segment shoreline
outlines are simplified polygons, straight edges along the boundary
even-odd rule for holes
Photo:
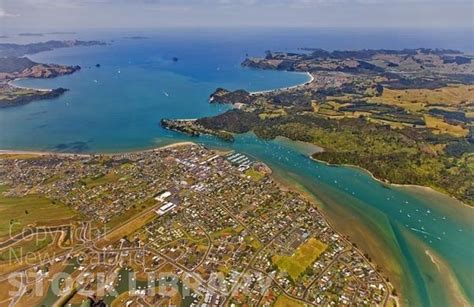
[[[339,234],[340,238],[345,241],[363,258],[368,262],[371,267],[380,277],[387,288],[387,294],[383,301],[382,305],[387,306],[391,300],[395,299],[398,303],[401,296],[394,298],[391,294],[391,292],[394,288],[398,289],[392,281],[391,274],[386,270],[382,269],[381,272],[377,270],[380,264],[366,257],[367,250],[363,249],[356,244],[345,232],[341,232],[334,224],[334,222],[321,207],[321,202],[316,196],[309,192],[301,190],[298,187],[284,181],[276,174],[273,172],[269,175],[281,190],[295,192],[312,204],[313,207],[320,212],[327,224],[335,233]],[[183,141],[147,149],[134,151],[120,152],[105,154],[93,153],[85,154],[63,153],[59,152],[43,151],[45,152],[37,151],[7,150],[0,150],[0,159],[2,155],[25,155],[27,154],[35,156],[58,156],[81,157],[89,157],[95,155],[101,155],[108,156],[133,153],[143,153],[156,151],[183,146],[205,146],[195,142],[189,141]],[[208,149],[220,155],[226,154],[235,150],[222,150],[211,148]],[[390,279],[390,281],[386,280],[387,275]],[[268,166],[265,162],[258,160]]]
[[[391,299],[395,299],[398,303],[397,307],[403,306],[400,303],[404,297],[401,284],[398,285],[396,276],[392,273],[390,269],[382,266],[383,262],[380,260],[383,255],[372,255],[373,260],[369,260],[365,255],[365,253],[369,254],[369,250],[360,242],[355,241],[365,240],[363,237],[353,236],[354,234],[341,229],[337,226],[334,226],[337,222],[330,213],[325,210],[322,200],[312,192],[299,185],[294,182],[290,182],[286,179],[282,178],[278,173],[272,172],[271,176],[280,189],[288,192],[294,192],[301,195],[305,199],[311,203],[322,215],[330,228],[334,231],[339,234],[341,238],[347,242],[362,254],[359,255],[367,260],[374,269],[381,268],[379,273],[390,290],[382,306],[387,306]],[[398,295],[394,298],[391,293],[394,288],[398,291]],[[389,281],[386,280],[388,276]]]
[[[28,154],[42,156],[54,155],[61,156],[71,156],[88,157],[94,155],[102,155],[107,156],[130,153],[149,152],[170,148],[189,145],[194,145],[203,146],[197,142],[189,141],[182,141],[147,149],[128,151],[109,153],[88,153],[84,154],[66,153],[50,151],[36,151],[14,150],[0,150],[0,159],[2,155]],[[325,211],[324,206],[321,206],[322,202],[316,195],[309,191],[280,178],[278,174],[272,174],[271,176],[280,187],[281,188],[287,191],[293,191],[298,193],[313,203],[323,214],[326,220],[334,230],[346,237],[347,232],[335,225],[336,221],[332,215]],[[405,296],[402,288],[398,283],[398,276],[392,275],[392,269],[387,269],[382,267],[382,271],[390,280],[391,288],[395,287],[398,291],[398,295],[394,297],[389,296],[388,301],[393,300],[397,301],[400,304],[397,306],[402,306]],[[369,171],[357,166],[332,164],[315,159],[308,155],[311,160],[333,166],[340,167],[339,166],[356,168],[367,173],[377,181],[383,184],[388,184],[374,177]],[[349,241],[352,242],[357,242],[357,247],[361,246],[363,252],[368,252],[368,250],[364,248],[364,244],[359,244],[359,239],[363,241],[365,236],[358,238],[358,235],[351,234]],[[428,187],[412,185],[405,185],[393,184],[394,186],[422,188],[428,192],[432,193],[434,191],[445,196],[449,196]],[[375,255],[371,253],[372,258],[375,260],[380,259],[381,255]],[[379,263],[379,261],[375,262],[370,262],[375,265]],[[216,150],[211,147],[210,150]],[[473,208],[467,205],[466,205],[468,208]]]
[[[106,156],[124,154],[137,153],[150,152],[170,148],[189,145],[200,145],[194,142],[188,141],[183,141],[181,142],[171,143],[171,144],[140,150],[124,151],[109,153],[102,153],[98,152],[84,153],[61,152],[49,151],[39,151],[17,150],[4,150],[0,149],[0,156],[5,155],[29,155],[46,156],[50,155],[55,156],[73,156],[86,157],[96,155],[101,155]]]
[[[273,141],[279,144],[284,143],[282,144],[287,144],[292,147],[296,149],[297,151],[310,156],[313,154],[323,152],[325,151],[325,149],[319,146],[309,142],[301,141],[296,140],[296,141],[284,136],[276,136]]]
[[[431,187],[427,186],[412,184],[403,184],[393,183],[383,179],[377,178],[373,173],[366,169],[360,166],[349,164],[333,164],[322,160],[316,159],[311,156],[308,157],[312,160],[332,167],[346,167],[353,168],[357,169],[366,173],[373,179],[381,184],[397,187],[405,188],[409,188],[423,190],[430,193],[436,193],[450,198],[450,199],[460,203],[468,208],[474,209],[474,206],[471,206],[456,198],[448,194],[437,190]]]
[[[139,150],[129,149],[128,150],[104,153],[97,152],[85,153],[76,153],[78,154],[63,152],[49,151],[45,152],[37,151],[33,151],[33,155],[35,152],[39,155],[61,155],[80,156],[103,155],[110,155],[131,153],[138,152],[145,152],[163,149],[163,148],[186,145],[182,143],[200,144],[196,142],[179,142],[166,145],[140,149]],[[356,168],[369,174],[374,179],[384,185],[386,184],[394,187],[411,188],[419,189],[425,191],[428,193],[438,194],[440,193],[448,197],[453,198],[448,194],[446,194],[432,188],[425,186],[405,184],[388,183],[382,179],[376,177],[368,170],[356,165],[336,164],[332,164],[315,159],[310,156],[312,160],[325,163],[328,165],[339,167],[347,167]],[[312,80],[298,85],[276,89],[267,90],[263,91],[251,92],[250,95],[256,95],[275,92],[292,90],[298,88],[302,88],[314,81],[314,76],[308,73]],[[30,151],[13,150],[11,154],[32,154],[32,152]],[[468,207],[472,208],[472,207],[462,202],[460,202]],[[292,188],[294,186],[289,183],[288,186]],[[16,82],[17,80],[13,80],[9,82]],[[299,190],[294,187],[295,192]],[[1,155],[4,150],[0,150]],[[32,90],[36,90],[38,89],[30,88]],[[18,87],[22,89],[26,87]],[[454,200],[459,201],[455,197]],[[18,80],[24,79],[23,78],[19,78]],[[17,87],[16,85],[12,84],[13,86]],[[433,193],[434,190],[437,193]]]
[[[296,89],[300,87],[308,85],[313,82],[314,82],[315,79],[313,75],[309,72],[304,72],[309,78],[309,80],[303,83],[287,87],[278,88],[274,89],[267,90],[255,91],[249,92],[250,95],[255,95],[271,93]]]
[[[160,146],[144,149],[127,151],[105,152],[76,153],[70,152],[41,151],[31,150],[20,150],[0,149],[0,155],[18,155],[22,154],[39,155],[39,156],[46,155],[77,156],[82,156],[84,157],[94,155],[110,155],[132,153],[146,152],[179,146],[190,145],[199,145],[199,142],[187,141],[182,141]],[[456,198],[446,193],[437,190],[431,187],[427,186],[412,184],[402,184],[394,183],[378,178],[370,171],[360,166],[349,164],[331,164],[331,163],[313,158],[311,154],[306,154],[310,159],[316,162],[324,164],[333,167],[345,167],[354,168],[366,173],[374,180],[383,185],[405,188],[415,189],[430,193],[440,194],[453,200],[470,209],[474,209],[474,206],[471,206]],[[318,146],[307,142],[299,141],[295,141],[285,138],[296,144],[303,143],[321,148],[324,152],[324,148]]]
[[[12,80],[6,82],[7,85],[17,89],[31,90],[43,92],[52,92],[53,90],[54,89],[38,88],[26,87],[17,85],[12,82],[19,81],[29,78],[16,78]]]
[[[111,155],[131,153],[147,152],[157,150],[179,146],[190,145],[199,145],[199,142],[187,141],[182,141],[145,149],[126,151],[104,152],[77,153],[69,152],[42,151],[31,150],[22,150],[0,149],[0,155],[15,155],[26,154],[42,156],[47,155],[74,156],[82,156],[84,157],[94,155]],[[310,159],[316,162],[324,164],[333,167],[347,167],[354,168],[366,173],[374,180],[383,185],[406,188],[416,189],[430,193],[440,194],[451,199],[452,200],[457,202],[470,209],[474,209],[474,206],[471,206],[448,194],[437,190],[431,187],[427,186],[412,184],[404,184],[392,183],[376,177],[372,172],[360,166],[349,164],[331,164],[331,163],[313,158],[311,154],[306,154]],[[307,142],[299,141],[295,141],[285,138],[292,142],[299,143],[303,143],[321,148],[324,152],[324,148],[318,146]]]

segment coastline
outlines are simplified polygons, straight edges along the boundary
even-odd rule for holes
[[[23,80],[28,78],[16,78],[12,80],[11,80],[5,83],[8,85],[14,88],[21,89],[38,91],[43,92],[52,92],[53,90],[54,89],[39,88],[25,87],[14,84],[13,82]]]
[[[344,234],[350,234],[350,240],[354,242],[371,256],[376,262],[381,265],[380,269],[390,278],[390,282],[394,285],[397,290],[397,296],[393,296],[391,299],[397,302],[397,306],[403,306],[411,298],[410,294],[404,292],[406,285],[403,276],[406,274],[403,269],[390,260],[396,254],[391,254],[389,246],[385,246],[388,241],[384,240],[375,242],[372,234],[374,230],[365,222],[354,215],[348,215],[344,213],[344,209],[348,204],[344,205],[344,200],[339,206],[333,203],[334,199],[330,197],[324,197],[320,200],[320,194],[308,187],[303,186],[297,183],[298,179],[294,178],[290,175],[274,173],[275,178],[286,188],[303,194],[323,206],[318,206],[325,216],[331,221],[334,227]],[[377,178],[369,171],[359,166],[351,165],[332,164],[312,158],[309,154],[311,160],[327,165],[337,167],[350,167],[364,172],[380,184],[399,188],[424,199],[429,199],[432,206],[454,218],[459,219],[467,225],[472,221],[473,207],[468,205],[449,195],[427,186],[404,184],[397,184],[386,182]],[[426,245],[424,251],[429,250],[425,255],[429,257],[435,255],[434,259],[439,261],[436,263],[433,262],[440,275],[446,274],[447,280],[443,279],[442,283],[451,287],[454,291],[455,295],[449,296],[450,300],[459,303],[459,306],[467,306],[468,299],[462,289],[461,282],[455,274],[453,270],[444,259],[433,250]],[[360,224],[356,228],[354,224]],[[439,263],[443,264],[438,268]],[[461,208],[458,204],[462,204]]]
[[[80,153],[66,152],[44,151],[14,150],[5,149],[0,149],[0,155],[18,155],[22,154],[29,155],[39,155],[37,156],[48,155],[73,156],[78,156],[105,155],[124,154],[129,153],[148,152],[162,149],[188,145],[200,145],[196,142],[188,141],[183,141],[181,142],[177,142],[166,145],[154,147],[146,149],[126,151],[112,152],[100,153],[102,152]],[[473,207],[450,195],[437,190],[432,187],[412,184],[400,184],[394,183],[378,178],[368,170],[360,166],[349,164],[333,164],[313,158],[310,154],[306,155],[313,161],[333,167],[345,167],[354,168],[364,172],[370,176],[373,179],[383,185],[419,190],[433,194],[439,194],[459,203],[467,208],[474,209]],[[287,140],[296,144],[299,144],[318,147],[324,152],[324,148],[318,146],[307,142],[299,141],[294,141],[284,137],[280,137],[280,140]]]
[[[340,218],[337,213],[333,214],[325,209],[324,201],[319,199],[314,193],[300,186],[292,180],[288,178],[282,179],[278,173],[273,172],[271,176],[280,187],[286,190],[294,191],[302,195],[313,203],[321,211],[331,227],[335,229],[338,233],[344,234],[345,239],[347,237],[350,242],[355,242],[364,254],[366,251],[374,260],[373,264],[378,264],[385,276],[389,277],[391,286],[397,288],[398,296],[388,298],[388,302],[394,300],[400,303],[398,306],[402,306],[406,296],[403,290],[397,267],[391,267],[391,263],[387,263],[382,260],[386,258],[386,251],[383,247],[383,244],[379,245],[370,238],[370,230],[364,228],[357,231],[351,230],[344,226],[339,225]],[[109,155],[140,152],[148,152],[181,146],[192,145],[199,145],[199,143],[190,141],[182,141],[169,144],[148,149],[110,153],[89,153],[85,154],[65,153],[50,151],[35,151],[13,150],[0,150],[0,157],[3,155],[28,154],[42,156],[50,155],[69,156],[78,156],[87,157],[93,155]],[[422,188],[431,194],[434,191],[438,192],[428,187],[407,185],[409,187],[415,187]],[[370,174],[370,172],[360,167],[348,165],[333,165],[336,166],[353,167],[366,172]],[[332,165],[323,161],[319,161],[309,156],[312,160]],[[351,223],[359,223],[352,216]],[[381,183],[385,183],[377,178],[373,178]],[[372,244],[376,244],[371,248],[366,248]],[[403,185],[396,186],[407,187]]]
[[[390,291],[385,303],[381,306],[389,306],[390,300],[394,300],[398,303],[395,307],[403,306],[404,296],[402,281],[398,278],[396,271],[400,268],[395,268],[386,261],[388,258],[384,246],[377,246],[380,248],[370,248],[373,241],[369,243],[370,239],[370,232],[365,233],[365,229],[355,232],[353,226],[348,227],[342,227],[339,218],[325,209],[326,203],[312,192],[299,184],[292,179],[282,176],[273,168],[269,166],[273,171],[271,176],[280,188],[285,191],[295,192],[301,195],[307,200],[313,204],[317,210],[321,212],[329,226],[340,235],[340,237],[347,241],[363,254],[362,257],[366,258],[369,262],[376,270],[380,270],[380,274],[389,286]],[[394,287],[397,291],[397,296],[393,296],[391,292]],[[368,260],[365,254],[371,255],[372,260]],[[353,223],[354,217],[351,217],[351,223]],[[386,279],[388,276],[388,282]]]
[[[313,75],[309,72],[305,72],[305,73],[309,78],[309,80],[303,83],[287,87],[273,89],[267,90],[257,91],[249,92],[250,95],[257,95],[261,94],[272,93],[276,92],[285,91],[293,89],[296,89],[300,87],[308,85],[313,82],[314,82],[315,79]]]
[[[286,144],[296,149],[300,152],[307,155],[311,156],[313,154],[321,152],[324,152],[324,148],[309,142],[294,140],[291,139],[283,136],[276,136],[274,140],[276,143],[281,144]]]
[[[416,186],[408,185],[396,184],[390,183],[391,186],[399,186],[405,188],[410,188],[419,189],[427,192],[422,192],[425,193],[432,193],[433,189],[423,186]],[[133,148],[126,149],[125,151],[121,150],[116,152],[119,153],[132,151],[133,152],[139,151],[152,150],[150,146],[150,148],[140,148],[136,149],[132,147]],[[348,229],[350,225],[337,225],[341,223],[344,224],[345,220],[339,221],[336,219],[332,219],[333,223],[332,224],[337,227],[338,226],[342,226],[341,229]],[[363,171],[365,171],[372,175],[373,179],[382,183],[383,184],[387,183],[385,182],[384,181],[374,177],[369,171],[360,167],[352,165],[347,165],[349,167],[358,168]],[[339,166],[345,167],[346,165],[337,164],[333,164],[334,166],[341,167]],[[165,147],[157,144],[155,145],[150,145],[152,146],[156,146],[156,148],[158,148]],[[267,92],[276,91],[280,89],[274,89],[272,90],[263,91],[263,92]],[[363,237],[358,234],[362,234],[362,231],[358,232],[360,233],[355,234],[362,238],[362,239],[359,240],[363,240]],[[60,154],[62,153],[53,151],[50,153],[55,154]],[[111,152],[104,152],[104,154],[111,154]],[[101,154],[99,150],[97,153],[91,153],[94,154]],[[402,294],[402,295],[405,293],[401,293],[401,291],[399,291],[399,295]],[[341,205],[345,205],[344,202],[341,202]],[[298,76],[302,79],[304,79],[304,77],[300,76]],[[363,222],[360,218],[358,222]],[[313,85],[317,84],[316,83],[315,81],[312,85]],[[293,187],[293,185],[289,184],[290,187]],[[349,208],[346,210],[350,212],[350,209]],[[351,240],[353,236],[351,232]],[[288,87],[290,88],[295,87],[297,86],[291,86],[293,87]],[[199,142],[198,139],[196,139],[196,142]],[[366,180],[367,179],[369,178],[364,176]],[[376,187],[378,185],[374,182]],[[112,153],[114,153],[114,150],[112,150]],[[370,245],[370,242],[366,243]],[[374,247],[378,247],[376,244]],[[14,80],[13,82],[18,82]],[[386,255],[384,254],[380,253],[382,254],[380,255]],[[303,88],[307,88],[305,87],[300,87]],[[315,76],[317,76],[316,73]],[[298,85],[301,86],[303,85]],[[310,191],[312,190],[307,190]],[[435,193],[438,194],[440,193]]]
[[[199,145],[198,143],[187,141],[178,142],[152,148],[148,149],[129,151],[120,152],[112,153],[76,153],[66,152],[44,151],[38,151],[16,150],[0,150],[0,156],[5,155],[27,155],[46,156],[50,155],[63,156],[75,156],[86,157],[94,155],[100,155],[107,156],[119,154],[135,153],[148,152],[170,148],[189,145]]]
[[[270,176],[282,191],[289,191],[297,193],[310,202],[312,206],[320,212],[329,227],[340,236],[341,240],[345,241],[363,258],[368,262],[372,269],[377,272],[382,279],[388,290],[387,294],[383,300],[382,306],[388,306],[392,300],[397,302],[397,306],[401,306],[399,303],[401,295],[394,297],[391,293],[394,288],[399,290],[399,284],[395,288],[395,283],[392,282],[393,279],[388,270],[379,270],[381,263],[373,260],[366,256],[368,252],[363,247],[353,241],[346,232],[339,230],[337,226],[334,226],[335,221],[329,217],[325,210],[321,208],[321,201],[314,195],[297,187],[285,182],[277,175],[272,172]],[[142,150],[112,153],[95,153],[81,154],[67,153],[48,151],[34,151],[12,150],[0,150],[0,158],[4,155],[21,155],[44,156],[59,156],[82,157],[87,157],[95,155],[111,156],[112,155],[132,153],[143,153],[163,150],[169,148],[184,146],[201,146],[200,144],[190,141],[184,141]],[[209,149],[220,155],[233,151],[234,150],[222,150],[211,148]],[[389,277],[390,281],[386,278]],[[290,139],[286,139],[292,142]]]
[[[427,186],[412,184],[403,184],[393,183],[383,179],[377,178],[373,173],[366,169],[362,167],[356,165],[348,164],[332,164],[328,162],[321,160],[316,159],[311,156],[309,156],[310,159],[317,162],[322,163],[328,166],[337,167],[348,167],[357,169],[366,173],[373,179],[381,184],[397,187],[405,188],[409,188],[423,190],[430,193],[435,193],[440,194],[453,200],[460,203],[468,208],[474,209],[474,206],[471,206],[456,198],[455,197],[441,191],[439,191],[431,187]]]
[[[474,209],[474,206],[471,206],[456,198],[444,192],[435,189],[431,187],[427,186],[412,184],[402,184],[389,182],[388,180],[381,179],[377,177],[371,172],[363,167],[351,164],[334,164],[321,160],[314,158],[310,152],[305,152],[310,159],[316,162],[324,164],[328,166],[335,167],[347,167],[357,169],[366,173],[373,179],[381,184],[390,186],[403,188],[417,190],[427,193],[434,194],[439,194],[448,198],[453,201],[457,202],[470,209]],[[313,153],[324,152],[325,150],[324,148],[309,142],[295,140],[282,136],[278,136],[273,140],[279,141],[283,140],[283,141],[291,143],[295,145],[294,148],[298,149],[300,147],[297,145],[306,146],[317,150]]]

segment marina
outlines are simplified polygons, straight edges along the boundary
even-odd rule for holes
[[[449,197],[431,190],[382,184],[364,171],[356,168],[331,166],[309,159],[307,150],[289,141],[259,139],[253,134],[236,135],[234,144],[224,143],[212,137],[204,136],[197,138],[162,129],[159,125],[160,118],[198,118],[221,113],[227,110],[228,106],[208,104],[208,95],[222,85],[233,89],[244,88],[251,91],[290,87],[306,82],[307,75],[277,71],[257,71],[238,67],[239,58],[249,50],[257,54],[272,46],[268,41],[255,46],[241,38],[240,50],[236,45],[226,46],[214,38],[192,50],[183,50],[183,42],[170,38],[149,39],[140,43],[144,45],[137,53],[137,41],[115,39],[116,43],[103,47],[91,47],[82,54],[71,49],[57,50],[38,54],[32,57],[39,62],[57,62],[90,66],[94,63],[102,63],[101,69],[84,69],[80,73],[51,80],[19,80],[14,83],[24,87],[45,88],[66,87],[71,91],[56,99],[32,103],[15,109],[0,110],[0,147],[5,150],[20,150],[109,153],[131,151],[155,147],[181,141],[194,141],[216,149],[235,150],[225,159],[244,168],[256,160],[265,162],[281,181],[317,200],[321,209],[338,231],[347,235],[383,267],[403,295],[402,300],[413,305],[434,306],[438,303],[447,304],[454,298],[448,293],[446,273],[437,270],[436,265],[427,258],[426,250],[442,260],[453,279],[449,279],[449,283],[459,284],[460,293],[470,301],[474,301],[474,291],[472,284],[474,252],[471,247],[474,236],[472,209]],[[384,34],[373,35],[383,48],[418,45],[420,40],[399,42]],[[153,58],[156,53],[176,54],[182,60],[170,68],[170,64]],[[339,34],[337,41],[348,41],[348,35]],[[160,89],[156,89],[156,84],[162,84],[169,96]],[[367,42],[367,47],[374,46],[374,42]],[[121,75],[116,74],[120,66]],[[294,46],[294,41],[287,44]],[[442,43],[432,42],[437,46]]]

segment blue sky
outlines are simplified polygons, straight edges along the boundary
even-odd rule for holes
[[[166,27],[202,27],[273,26],[318,27],[368,27],[417,28],[440,28],[473,27],[474,1],[470,0],[265,0],[0,0],[0,27],[11,28],[22,26],[34,30],[57,28],[57,29],[98,28],[143,28]]]

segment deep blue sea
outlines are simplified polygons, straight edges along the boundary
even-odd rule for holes
[[[47,80],[17,80],[18,85],[45,88],[65,87],[71,90],[60,98],[33,102],[27,105],[0,110],[0,149],[111,152],[148,148],[183,140],[192,140],[214,147],[234,148],[269,164],[280,179],[296,186],[319,200],[321,207],[334,225],[352,238],[377,260],[390,267],[400,285],[404,300],[410,305],[443,306],[454,303],[459,296],[465,296],[471,305],[474,300],[474,243],[473,210],[441,194],[418,189],[382,185],[364,172],[355,168],[328,166],[311,160],[290,142],[259,140],[251,134],[239,136],[234,144],[223,143],[211,137],[190,138],[161,128],[158,121],[163,118],[195,118],[224,112],[228,106],[210,105],[207,98],[218,86],[230,89],[262,90],[288,86],[305,82],[308,78],[305,74],[245,69],[239,64],[247,55],[260,56],[265,50],[296,51],[303,47],[316,47],[330,49],[390,48],[394,49],[423,47],[460,49],[471,53],[474,49],[471,30],[443,31],[423,31],[315,29],[238,29],[216,30],[194,29],[190,30],[127,30],[79,32],[75,35],[35,37],[36,40],[80,38],[78,39],[100,39],[108,42],[107,46],[82,47],[62,49],[32,55],[31,59],[41,62],[79,65],[83,68],[75,74]],[[148,39],[133,40],[124,38],[133,35],[148,36]]]

